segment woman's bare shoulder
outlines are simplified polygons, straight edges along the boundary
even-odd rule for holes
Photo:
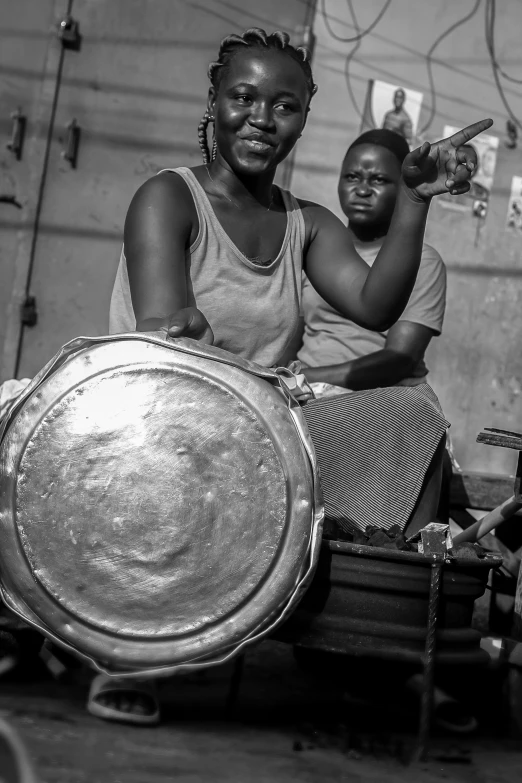
[[[124,244],[128,262],[135,256],[138,260],[149,253],[153,247],[156,253],[162,246],[168,254],[174,252],[174,248],[189,246],[197,236],[199,228],[198,215],[190,189],[181,175],[173,171],[163,171],[144,182],[134,195],[127,213],[124,229]]]
[[[196,238],[199,228],[199,223],[196,209],[190,189],[182,176],[174,171],[163,171],[144,182],[136,192],[129,207],[125,221],[124,238],[126,250],[136,246],[140,247],[149,242],[160,238],[166,243],[181,240],[184,245],[190,244]]]
[[[165,170],[145,181],[137,190],[131,202],[131,208],[146,209],[151,208],[170,208],[175,205],[179,209],[184,207],[194,212],[194,203],[189,187],[181,175],[174,171]]]

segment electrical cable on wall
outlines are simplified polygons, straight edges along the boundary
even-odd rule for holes
[[[505,95],[499,76],[500,68],[496,60],[495,53],[494,33],[495,23],[495,17],[496,7],[495,0],[486,0],[485,27],[485,31],[486,43],[492,67],[493,74],[500,97],[511,120],[518,128],[522,129],[522,124],[513,111]]]
[[[354,37],[344,38],[336,33],[331,26],[329,20],[329,16],[326,10],[326,0],[321,0],[321,10],[323,19],[325,26],[332,37],[336,40],[346,43],[353,43],[358,42],[372,31],[380,21],[388,9],[392,1],[393,0],[386,0],[384,6],[369,27],[362,31],[359,30]],[[358,29],[358,25],[354,24],[357,31]]]
[[[504,77],[507,80],[516,84],[522,84],[522,79],[518,79],[511,76],[502,69],[496,58],[494,51],[495,47],[494,38],[495,19],[496,11],[496,0],[487,0],[486,7],[486,43],[491,56],[494,61],[495,67],[500,75]]]
[[[477,12],[482,0],[475,0],[474,5],[470,12],[461,19],[454,23],[436,39],[430,48],[426,56],[426,62],[428,74],[431,95],[430,100],[430,113],[426,123],[418,133],[423,134],[430,128],[436,113],[436,92],[432,68],[432,56],[435,50],[443,40],[459,27],[471,19]]]
[[[357,51],[360,47],[362,38],[360,36],[356,41],[351,51],[346,55],[344,70],[346,84],[350,99],[355,110],[360,119],[363,120],[363,115],[355,97],[351,82],[350,69],[351,62]],[[350,12],[355,29],[358,34],[361,32],[355,12],[352,0],[347,0]]]
[[[354,56],[361,44],[362,39],[372,31],[380,21],[388,9],[391,4],[391,0],[386,0],[385,4],[373,22],[364,30],[361,29],[356,16],[352,0],[347,1],[356,35],[350,38],[345,38],[338,36],[332,28],[329,21],[329,16],[326,10],[326,0],[321,0],[321,11],[325,26],[331,36],[336,40],[346,43],[354,43],[352,50],[346,55],[344,70],[346,84],[350,99],[357,114],[362,119],[363,115],[355,97],[351,82],[350,71],[351,62]]]

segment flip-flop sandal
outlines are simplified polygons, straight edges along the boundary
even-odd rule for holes
[[[99,674],[92,680],[87,705],[88,712],[94,716],[105,720],[114,721],[137,725],[157,725],[160,720],[160,712],[157,694],[154,683],[149,681],[130,679],[125,679]],[[153,709],[149,714],[142,714],[124,711],[100,703],[99,698],[100,694],[121,693],[137,694],[150,703]]]
[[[449,732],[457,734],[470,734],[476,731],[478,727],[478,723],[474,716],[470,713],[466,706],[436,686],[433,693],[433,720],[435,724]],[[406,684],[408,689],[420,697],[422,693],[422,674],[416,674],[409,678]]]
[[[478,727],[478,723],[474,716],[470,713],[466,706],[443,691],[435,687],[434,692],[433,717],[435,724],[451,733],[460,734],[470,734],[476,731]]]
[[[1,780],[7,783],[37,783],[26,749],[17,733],[4,720],[0,718],[0,768]]]

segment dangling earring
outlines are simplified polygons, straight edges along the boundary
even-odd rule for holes
[[[211,158],[212,162],[216,158],[217,154],[217,143],[215,133],[215,123],[214,121],[213,130],[213,140],[212,147]]]
[[[206,110],[198,126],[198,140],[202,153],[204,164],[207,165],[211,160],[210,153],[208,148],[207,133],[207,127],[210,122],[214,122],[214,117]]]
[[[208,121],[212,123],[213,125],[212,142],[211,161],[215,160],[217,153],[217,144],[215,136],[215,120],[214,116],[207,112],[206,113],[208,116]]]

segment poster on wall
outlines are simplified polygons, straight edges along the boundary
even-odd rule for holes
[[[472,140],[470,144],[475,149],[478,160],[478,165],[471,179],[471,188],[467,193],[459,196],[452,196],[448,194],[444,194],[437,199],[441,206],[454,210],[468,212],[478,218],[483,219],[487,216],[488,205],[493,184],[499,140],[498,138],[487,134],[481,134]],[[460,128],[452,126],[444,126],[442,138],[446,138],[457,132]]]
[[[377,80],[369,80],[361,128],[361,132],[375,128],[385,128],[396,132],[405,137],[411,147],[415,145],[415,141],[423,98],[423,94],[399,84],[393,84]]]
[[[512,181],[510,198],[508,208],[506,225],[508,229],[516,230],[522,233],[522,176],[513,176]]]

